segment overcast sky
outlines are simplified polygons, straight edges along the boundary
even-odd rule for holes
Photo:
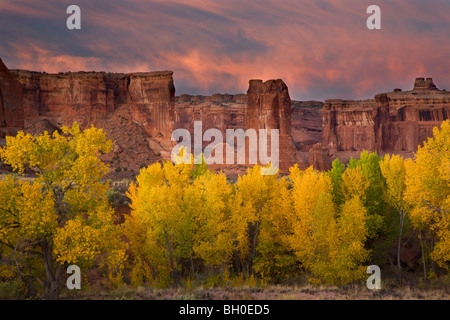
[[[250,79],[283,79],[288,86],[292,98],[298,100],[342,98],[347,99],[359,99],[372,98],[377,93],[390,91],[395,88],[410,90],[416,77],[433,77],[438,87],[450,89],[450,0],[193,0],[108,0],[73,0],[67,1],[45,0],[0,0],[0,57],[10,69],[25,69],[53,73],[71,71],[141,72],[163,70],[173,70],[177,96],[181,94],[245,93]],[[380,6],[382,14],[382,30],[367,30],[367,7],[372,4]],[[81,30],[66,29],[67,7],[76,3],[81,9]]]

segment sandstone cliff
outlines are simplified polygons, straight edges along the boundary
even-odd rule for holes
[[[114,142],[114,153],[104,158],[110,162],[112,170],[122,171],[127,170],[137,172],[140,166],[163,159],[170,159],[171,136],[175,123],[175,90],[171,71],[127,74],[119,74],[99,72],[84,72],[51,74],[18,70],[9,70],[0,62],[0,138],[13,134],[20,130],[34,134],[47,130],[52,131],[64,125],[70,125],[76,120],[83,129],[93,125],[104,129],[108,135]]]
[[[363,101],[337,100],[299,102],[290,100],[288,86],[281,80],[250,80],[247,93],[234,95],[220,94],[209,96],[192,96],[184,94],[176,97],[172,71],[123,74],[99,72],[84,72],[52,74],[19,70],[8,70],[0,59],[0,146],[4,136],[14,134],[21,129],[36,135],[44,130],[52,131],[63,125],[71,125],[75,120],[84,128],[93,125],[104,129],[108,136],[114,143],[114,152],[104,159],[110,163],[112,170],[128,176],[137,173],[140,167],[169,158],[175,142],[170,140],[173,129],[184,128],[194,134],[194,121],[203,121],[203,132],[213,128],[221,130],[225,138],[226,129],[280,129],[280,167],[284,172],[296,162],[304,169],[309,164],[320,170],[327,170],[334,158],[338,157],[345,162],[351,156],[357,157],[362,150],[408,154],[412,154],[432,133],[433,128],[448,118],[450,110],[450,92],[439,90],[430,78],[417,78],[413,90],[404,92],[398,89],[388,93],[379,94],[373,99]],[[234,165],[225,168],[235,172],[243,173],[246,166]]]
[[[22,86],[15,76],[11,74],[0,58],[0,138],[6,135],[13,135],[17,133],[17,131],[22,130],[24,125],[24,114],[22,106]]]
[[[247,94],[248,98],[247,115],[247,128],[256,129],[256,130],[265,129],[269,132],[273,129],[279,129],[279,150],[271,150],[269,147],[269,152],[279,152],[279,167],[281,171],[287,173],[290,167],[297,163],[303,170],[307,167],[298,154],[293,141],[291,133],[292,104],[287,86],[281,79],[276,80],[269,80],[265,82],[261,80],[250,80]],[[268,138],[270,148],[270,137],[269,140]]]
[[[342,151],[360,151],[364,150],[395,153],[402,152],[411,153],[417,151],[417,146],[422,144],[428,137],[432,136],[433,127],[439,126],[441,122],[447,119],[450,112],[450,92],[438,90],[431,79],[417,78],[413,90],[404,92],[398,89],[388,93],[379,94],[372,100],[360,101],[326,100],[323,112],[323,144],[329,148],[334,153]]]
[[[174,88],[172,76],[172,72],[157,72],[133,74],[119,74],[88,72],[50,74],[17,70],[9,71],[23,86],[23,95],[22,106],[24,114],[24,129],[32,126],[34,122],[44,118],[56,125],[70,124],[76,121],[84,128],[93,125],[99,125],[106,116],[112,113],[121,106],[125,105],[129,108],[130,114],[134,121],[147,129],[149,134],[153,136],[170,136],[173,128],[173,121],[166,121],[173,118],[174,110]]]
[[[0,113],[0,138],[13,134],[20,130],[34,134],[55,130],[63,125],[70,125],[76,120],[83,129],[93,125],[104,129],[108,136],[114,143],[114,152],[105,158],[116,172],[127,170],[136,173],[141,166],[157,161],[170,159],[170,154],[175,143],[170,139],[174,129],[186,128],[193,134],[193,125],[195,121],[203,121],[203,132],[212,128],[221,130],[225,138],[227,129],[280,129],[280,164],[285,171],[296,162],[302,163],[297,154],[291,132],[291,102],[287,86],[280,80],[272,80],[265,82],[258,80],[251,80],[247,94],[230,95],[226,94],[216,94],[210,97],[182,95],[176,98],[172,72],[158,72],[122,74],[99,72],[72,72],[53,74],[20,70],[9,70],[1,62],[0,75],[0,92],[1,96]],[[241,166],[231,166],[232,170],[246,170]],[[305,150],[317,142],[310,139]]]

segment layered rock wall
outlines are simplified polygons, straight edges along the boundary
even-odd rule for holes
[[[281,79],[276,80],[269,80],[265,82],[261,80],[250,80],[247,94],[248,98],[247,117],[246,129],[255,129],[258,133],[260,129],[266,129],[270,135],[271,130],[275,129],[279,129],[279,149],[275,150],[271,149],[271,137],[267,138],[269,153],[274,152],[278,152],[279,156],[279,167],[283,172],[287,172],[290,167],[297,163],[304,169],[307,165],[301,160],[297,153],[291,133],[291,123],[292,105],[288,89],[286,85]]]
[[[111,166],[140,166],[164,159],[170,159],[171,150],[176,143],[170,140],[173,130],[183,128],[194,134],[194,121],[202,121],[204,132],[209,129],[219,129],[225,138],[227,129],[260,130],[278,129],[280,134],[279,149],[280,168],[284,171],[297,162],[303,169],[308,163],[321,170],[329,169],[332,158],[352,155],[364,150],[395,153],[413,153],[433,132],[433,128],[438,126],[450,115],[450,92],[439,90],[430,78],[416,78],[413,90],[404,92],[399,89],[386,93],[376,95],[374,99],[361,101],[341,100],[326,100],[322,108],[322,102],[305,102],[291,101],[288,88],[282,80],[250,80],[247,94],[200,96],[182,95],[176,98],[172,71],[124,74],[99,72],[84,72],[52,74],[8,69],[0,59],[0,138],[14,134],[21,129],[35,134],[47,130],[53,130],[76,121],[84,128],[94,125],[105,130],[114,143],[114,159],[110,159]],[[271,153],[269,136],[268,141],[268,154]]]
[[[418,78],[412,91],[403,92],[398,89],[393,92],[378,94],[373,100],[359,101],[327,100],[322,112],[323,118],[323,144],[334,152],[345,151],[361,151],[365,150],[383,152],[415,152],[418,146],[433,134],[433,128],[438,126],[450,115],[450,92],[438,90],[431,79]]]
[[[201,121],[203,125],[203,132],[209,129],[219,129],[224,135],[227,129],[237,129],[246,127],[246,121],[247,95],[243,94],[234,95],[222,94],[216,94],[212,96],[193,96],[184,94],[176,98],[175,119],[175,127],[187,129],[194,134],[194,121]]]
[[[22,85],[16,78],[7,68],[0,58],[0,137],[3,137],[7,135],[13,135],[24,128],[24,114],[22,102]]]
[[[24,129],[32,126],[37,121],[47,119],[55,126],[67,125],[77,121],[81,127],[85,128],[91,125],[100,125],[107,115],[112,113],[122,105],[127,105],[134,121],[144,127],[151,136],[157,136],[170,137],[174,124],[175,89],[173,83],[172,72],[160,72],[129,74],[120,74],[89,72],[50,74],[17,70],[12,70],[11,74],[23,85],[22,107],[24,116]]]

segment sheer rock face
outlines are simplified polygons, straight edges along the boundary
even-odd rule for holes
[[[174,95],[175,91],[171,72],[160,72],[129,74],[119,74],[88,72],[50,74],[17,70],[11,71],[23,86],[24,129],[32,126],[35,122],[45,118],[58,127],[70,124],[77,121],[83,129],[91,125],[100,125],[107,115],[111,114],[122,105],[128,105],[131,116],[135,122],[143,126],[150,135],[155,137],[159,136],[170,137],[173,128],[174,110]]]
[[[75,120],[83,129],[92,125],[104,129],[108,136],[114,143],[114,158],[110,159],[113,169],[121,166],[136,169],[145,164],[164,159],[168,161],[175,142],[170,140],[173,130],[184,127],[194,134],[194,121],[202,121],[204,132],[209,129],[218,129],[223,133],[224,143],[227,129],[255,129],[280,130],[280,163],[282,168],[286,169],[298,160],[291,133],[291,101],[287,87],[282,80],[272,80],[265,82],[251,79],[248,93],[235,95],[216,94],[209,97],[183,95],[175,98],[175,89],[171,72],[158,72],[123,74],[99,72],[72,72],[53,74],[20,70],[10,70],[1,62],[0,67],[0,138],[14,134],[20,130],[38,135],[43,130],[52,131],[64,125],[71,125]],[[270,136],[267,150],[270,155]],[[129,158],[127,162],[121,158]],[[204,142],[205,147],[210,142]]]
[[[318,144],[313,145],[308,154],[308,161],[309,165],[313,166],[315,170],[320,170],[327,171],[331,169],[332,165],[332,161],[330,151],[328,148],[320,143],[316,143]]]
[[[258,131],[261,129],[267,129],[269,133],[273,129],[279,129],[279,150],[271,150],[270,145],[270,138],[268,138],[268,148],[269,152],[279,152],[279,164],[281,172],[287,172],[290,167],[296,163],[303,169],[307,166],[301,159],[297,153],[291,133],[291,116],[292,112],[291,107],[292,104],[287,86],[281,79],[276,80],[271,80],[264,82],[261,80],[250,80],[247,94],[248,98],[247,117],[247,129],[254,129]]]
[[[365,150],[382,152],[415,152],[418,145],[422,145],[433,133],[433,127],[440,126],[441,122],[447,119],[450,112],[450,92],[442,91],[436,88],[431,79],[418,78],[412,91],[403,92],[397,88],[394,92],[379,94],[373,100],[359,101],[327,100],[322,113],[323,117],[323,144],[330,148],[333,152],[346,151],[361,151]]]
[[[113,169],[120,171],[125,167],[130,175],[131,169],[138,173],[139,167],[164,159],[169,160],[173,144],[171,139],[175,118],[175,90],[171,71],[124,74],[97,72],[84,72],[51,74],[18,70],[9,70],[0,62],[0,140],[8,135],[13,135],[20,130],[37,135],[44,130],[51,131],[64,125],[70,126],[75,120],[84,129],[92,125],[104,129],[108,137],[113,140],[115,150],[122,150],[122,153],[115,153],[105,157]]]
[[[24,114],[22,104],[22,85],[10,72],[0,58],[0,138],[9,135],[13,135],[24,128]]]
[[[243,94],[232,95],[226,94],[217,94],[210,96],[193,96],[184,94],[176,98],[175,118],[176,128],[183,128],[189,130],[194,135],[194,121],[202,121],[202,129],[203,133],[210,129],[219,129],[225,137],[226,129],[244,129],[246,124],[247,95]],[[209,144],[208,141],[203,143]]]
[[[197,96],[183,95],[176,98],[176,128],[183,128],[189,130],[192,138],[194,134],[194,121],[202,121],[202,134],[211,129],[219,129],[223,137],[223,143],[226,143],[227,130],[243,130],[249,133],[249,129],[254,129],[258,135],[256,143],[246,143],[246,149],[245,166],[254,164],[249,157],[249,152],[256,152],[258,158],[257,162],[261,164],[259,144],[260,136],[259,129],[267,129],[269,135],[272,129],[279,129],[279,150],[273,150],[279,153],[279,159],[280,169],[285,172],[295,163],[300,163],[303,168],[307,166],[298,156],[291,133],[292,104],[287,87],[282,80],[271,80],[264,82],[260,80],[250,80],[247,94],[230,95],[226,94],[217,94],[210,96]],[[316,123],[319,119],[321,131],[321,122],[320,113],[314,112],[305,116],[316,116],[314,120],[299,119],[296,123]],[[271,157],[271,136],[267,135],[267,156]],[[225,170],[230,166],[226,159],[226,147],[223,147],[224,158],[223,163],[227,165],[218,167]],[[303,132],[296,137],[301,141],[308,134]],[[211,141],[203,141],[203,147],[209,145]],[[235,144],[235,160],[233,164],[237,164],[236,148]],[[313,138],[308,136],[311,147]],[[300,117],[301,113],[297,110],[296,114]],[[321,142],[319,137],[314,143]]]
[[[172,72],[154,72],[152,73],[133,74],[129,75],[128,98],[128,102],[131,107],[131,111],[134,119],[145,128],[154,137],[160,136],[170,138],[174,128],[175,114],[175,89],[173,81]]]
[[[291,135],[294,141],[297,150],[301,152],[308,152],[313,145],[322,141],[322,117],[321,113],[324,103],[317,101],[292,101],[291,124]]]
[[[225,141],[227,129],[279,130],[279,151],[280,168],[284,171],[297,162],[301,168],[311,165],[320,170],[327,170],[335,156],[344,160],[364,150],[372,151],[410,154],[429,137],[433,135],[433,128],[440,125],[450,115],[450,92],[439,90],[430,78],[416,78],[413,90],[404,92],[397,88],[393,92],[376,95],[374,99],[361,101],[337,100],[327,100],[324,105],[316,101],[303,102],[291,101],[286,84],[281,80],[250,80],[247,94],[200,96],[181,95],[175,98],[175,88],[171,71],[124,74],[97,72],[84,72],[52,74],[8,69],[0,59],[0,144],[4,143],[4,136],[16,134],[21,129],[36,135],[44,130],[51,131],[64,125],[70,125],[76,120],[84,129],[92,125],[103,129],[114,143],[114,151],[108,158],[112,168],[125,167],[138,171],[140,166],[163,160],[169,160],[175,142],[170,140],[174,129],[184,128],[194,134],[194,121],[202,121],[202,133],[209,129],[220,129]],[[272,152],[268,136],[268,154]],[[210,141],[203,141],[203,147],[209,145]]]

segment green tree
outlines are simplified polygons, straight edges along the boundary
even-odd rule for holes
[[[334,203],[338,206],[342,205],[344,201],[342,191],[342,186],[343,179],[342,177],[345,171],[345,166],[337,157],[332,163],[332,167],[330,171],[328,173],[331,179],[333,187],[333,199]]]
[[[386,227],[384,219],[387,214],[387,205],[384,199],[385,187],[385,180],[381,172],[378,155],[376,152],[370,153],[367,151],[363,151],[360,155],[360,159],[350,159],[347,169],[350,170],[358,168],[361,172],[363,178],[367,187],[363,196],[361,199],[365,208],[367,209],[368,215],[367,223],[368,223],[369,236],[372,238],[380,237],[383,232],[383,227]]]

